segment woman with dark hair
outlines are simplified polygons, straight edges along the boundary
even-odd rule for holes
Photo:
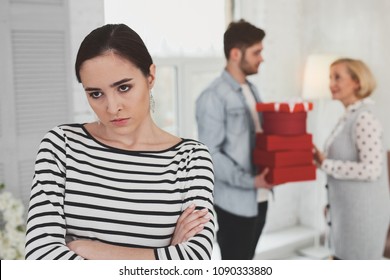
[[[110,25],[95,29],[82,41],[77,57],[75,67],[77,79],[82,83],[89,103],[98,118],[95,123],[60,125],[48,132],[41,143],[37,157],[31,194],[26,237],[26,259],[210,259],[214,237],[213,196],[213,170],[211,158],[207,148],[197,141],[179,138],[160,129],[152,120],[150,111],[151,91],[155,81],[155,67],[148,51],[139,35],[126,25]]]
[[[314,158],[323,171],[327,174],[329,207],[331,243],[335,259],[381,259],[383,255],[387,230],[390,217],[390,202],[387,171],[387,161],[383,147],[383,131],[382,126],[376,116],[373,101],[369,98],[376,86],[375,80],[366,64],[359,60],[347,58],[341,58],[332,63],[330,67],[330,89],[333,99],[341,101],[345,108],[345,113],[342,117],[330,136],[325,146],[325,154],[315,149]]]

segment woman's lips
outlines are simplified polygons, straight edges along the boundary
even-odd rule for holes
[[[127,124],[129,119],[130,118],[116,118],[118,119],[111,120],[111,123],[116,126],[123,126]]]

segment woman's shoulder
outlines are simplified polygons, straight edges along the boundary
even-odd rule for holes
[[[179,144],[179,147],[187,149],[199,149],[208,150],[207,146],[205,145],[201,142],[197,140],[188,138],[182,138],[182,140]]]
[[[359,107],[357,107],[355,111],[351,111],[353,117],[351,122],[354,126],[356,130],[357,129],[362,132],[366,131],[366,132],[372,129],[375,131],[382,131],[382,125],[380,120],[378,116],[377,115],[375,103],[371,99],[367,98],[365,98]]]
[[[377,119],[377,115],[376,113],[377,111],[375,102],[370,98],[364,98],[361,103],[360,106],[355,109],[356,111],[356,119],[358,119],[365,118],[367,115],[369,118],[376,119]]]
[[[70,135],[78,134],[81,135],[86,135],[85,131],[83,127],[83,124],[79,123],[72,123],[68,124],[64,124],[58,125],[54,127],[48,131],[47,132],[44,137],[44,139],[48,139],[46,138],[52,139],[53,137],[63,139],[67,138]]]
[[[209,151],[206,145],[205,145],[201,142],[193,139],[183,138],[182,139],[177,148],[178,150],[181,154],[194,157],[195,155],[200,156],[207,158],[211,158]]]
[[[83,125],[85,124],[77,123],[69,123],[67,124],[63,124],[57,125],[50,129],[48,132],[55,131],[55,132],[64,131],[78,131],[83,130]]]
[[[179,161],[184,163],[188,167],[197,169],[202,170],[207,170],[213,173],[213,163],[210,152],[206,145],[196,140],[192,139],[188,139],[186,138],[181,141],[177,147],[177,150],[174,157],[175,161],[179,160]],[[208,175],[213,176],[208,173]]]
[[[368,112],[373,114],[375,111],[376,106],[374,100],[368,97],[367,97],[365,98],[364,98],[352,106],[351,107],[350,111],[353,112],[357,112],[358,114],[362,112]]]

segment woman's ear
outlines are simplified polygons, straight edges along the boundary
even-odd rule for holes
[[[355,83],[354,88],[355,92],[354,90],[356,96],[359,98],[360,98],[362,97],[360,92],[361,90],[361,86],[359,81],[354,81]]]
[[[151,64],[149,69],[149,73],[150,73],[147,79],[148,79],[149,89],[151,90],[153,87],[155,82],[155,78],[156,68],[155,64]]]

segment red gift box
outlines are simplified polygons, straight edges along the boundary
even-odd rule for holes
[[[256,106],[257,111],[262,112],[286,112],[290,113],[299,112],[305,112],[309,111],[313,109],[313,104],[310,102],[305,102],[295,103],[291,102],[291,103],[286,102],[282,103],[278,103],[274,102],[275,103],[257,103]]]
[[[288,135],[297,135],[306,134],[306,124],[307,112],[297,112],[293,113],[283,112],[263,112],[263,130],[265,134]]]
[[[312,134],[306,134],[289,136],[271,135],[267,135],[263,133],[256,133],[256,147],[263,150],[269,151],[292,150],[307,150],[312,149]]]
[[[316,166],[312,165],[306,166],[285,167],[277,168],[269,168],[269,172],[266,176],[267,183],[268,182],[275,185],[290,182],[302,181],[315,180],[316,178]]]
[[[280,167],[297,166],[308,165],[313,164],[313,155],[311,150],[291,151],[278,151],[278,152],[255,149],[253,155],[253,161],[255,165],[265,166],[270,167]]]

